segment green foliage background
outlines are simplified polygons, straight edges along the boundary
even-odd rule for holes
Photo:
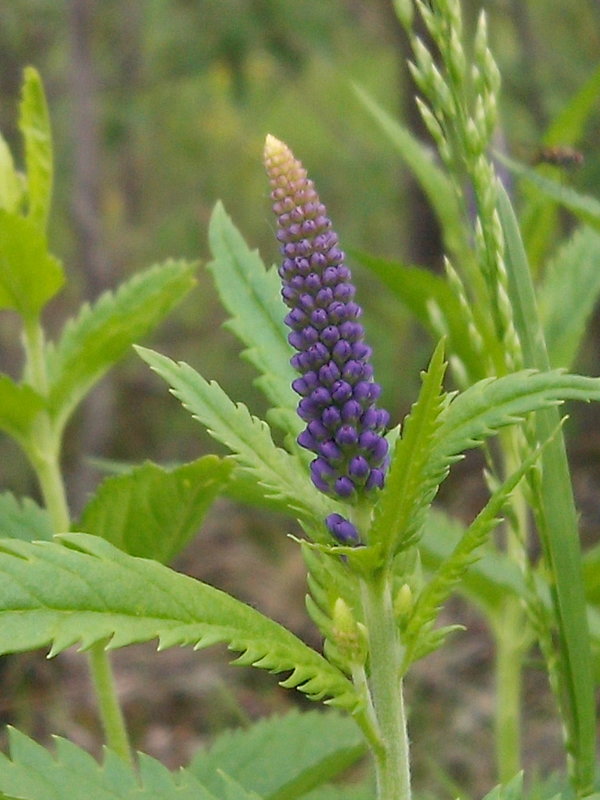
[[[267,131],[288,142],[310,170],[346,248],[410,263],[413,189],[393,149],[358,100],[351,84],[363,86],[383,107],[412,127],[411,86],[403,63],[407,48],[386,0],[133,0],[92,3],[89,37],[99,149],[99,232],[108,272],[101,279],[111,287],[139,268],[167,257],[208,260],[207,223],[216,200],[220,198],[249,243],[259,248],[266,262],[277,258],[261,153]],[[520,160],[530,161],[551,122],[595,68],[600,46],[600,10],[595,0],[487,0],[492,40],[504,82],[500,146]],[[74,218],[74,83],[79,77],[73,63],[73,16],[86,2],[45,0],[0,0],[0,126],[14,152],[20,148],[15,119],[23,66],[34,63],[44,79],[53,122],[56,159],[56,187],[50,229],[53,251],[64,258],[71,289],[51,307],[57,323],[94,291],[82,265]],[[165,462],[195,458],[215,448],[137,359],[132,358],[111,378],[105,437],[92,455],[126,461],[150,458]],[[158,349],[189,362],[260,414],[264,403],[252,386],[253,368],[239,359],[239,349],[231,334],[220,327],[226,313],[218,303],[210,274],[201,269],[197,288],[161,330]],[[417,394],[418,370],[424,367],[431,347],[383,285],[357,267],[355,271],[378,378],[384,387],[384,400],[397,421]],[[581,145],[586,165],[561,179],[586,193],[599,195],[600,163],[595,144],[599,113],[589,121]],[[36,493],[26,468],[9,442],[0,440],[0,480],[18,494]],[[595,423],[594,410],[579,410],[568,432],[581,459],[598,458],[592,443],[582,448],[582,435]],[[14,318],[0,315],[0,368],[9,373],[19,357],[10,337]],[[580,357],[582,369],[598,375],[597,338],[592,335]],[[464,510],[466,500],[451,482],[444,490],[446,501]],[[415,721],[414,739],[426,739],[426,720]],[[65,456],[68,468],[77,466],[76,444]],[[74,442],[81,434],[82,416],[77,416],[71,429]],[[471,0],[464,5],[469,19],[482,4]],[[564,232],[572,225],[566,214],[559,221]],[[427,689],[427,672],[414,700]]]

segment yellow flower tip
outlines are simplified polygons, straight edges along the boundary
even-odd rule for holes
[[[290,151],[286,144],[270,134],[266,136],[264,151],[264,157],[265,161],[272,159],[278,159],[285,155],[290,155]]]

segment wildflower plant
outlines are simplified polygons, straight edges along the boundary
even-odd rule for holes
[[[458,0],[396,0],[395,7],[411,41],[422,115],[439,151],[440,161],[362,93],[365,104],[410,162],[441,220],[446,250],[446,280],[421,272],[417,278],[431,288],[430,302],[415,301],[414,277],[400,265],[365,256],[362,260],[413,309],[435,337],[433,352],[411,411],[401,423],[382,410],[352,276],[329,215],[306,171],[287,145],[268,135],[264,152],[280,250],[279,264],[269,270],[248,247],[219,203],[211,218],[209,271],[271,410],[264,421],[186,364],[139,346],[137,351],[194,417],[231,453],[224,460],[211,456],[167,471],[149,463],[103,482],[75,523],[68,509],[58,460],[65,422],[96,379],[163,316],[190,285],[193,266],[175,261],[154,269],[81,311],[54,345],[46,344],[39,314],[63,282],[61,266],[47,252],[45,228],[50,195],[51,155],[48,121],[38,76],[27,71],[22,110],[27,176],[20,176],[2,144],[0,303],[21,315],[26,360],[20,383],[4,375],[0,383],[0,426],[21,445],[40,481],[45,508],[5,495],[0,499],[0,652],[9,653],[50,645],[51,656],[75,644],[89,654],[109,751],[101,767],[63,739],[53,755],[13,730],[10,757],[0,756],[0,793],[25,800],[59,797],[298,798],[333,778],[368,748],[376,782],[360,796],[404,800],[411,796],[409,735],[402,683],[414,662],[442,646],[456,625],[436,626],[440,610],[454,591],[464,591],[484,609],[496,638],[499,695],[497,731],[500,795],[521,796],[518,726],[520,668],[530,645],[538,640],[563,722],[572,789],[582,798],[592,793],[595,746],[591,641],[597,646],[600,633],[586,606],[574,509],[557,406],[564,400],[600,400],[600,380],[553,369],[553,352],[575,352],[574,334],[556,335],[548,353],[524,246],[509,198],[496,176],[489,149],[497,120],[498,71],[488,46],[483,13],[467,60]],[[108,653],[115,648],[156,638],[160,647],[226,645],[238,654],[236,663],[286,674],[281,684],[338,710],[268,722],[197,754],[188,768],[174,774],[142,755],[136,769],[113,688]],[[217,588],[172,571],[166,564],[188,540],[215,495],[222,491],[297,519],[304,534],[297,540],[307,567],[307,610],[324,640],[320,653],[279,624]],[[480,447],[485,451],[490,497],[470,525],[460,525],[431,506],[440,485],[466,450]],[[544,294],[554,320],[558,303],[567,301],[582,333],[589,308],[557,280]],[[592,262],[600,253],[600,244],[583,231],[559,253],[555,270],[571,267],[584,237]],[[543,545],[539,562],[530,560],[530,507]],[[414,14],[421,14],[435,54],[414,34]],[[457,391],[445,390],[446,352]],[[500,523],[506,529],[502,548],[491,536]],[[467,188],[476,201],[474,215],[465,200]],[[481,567],[484,549],[494,569]],[[580,198],[590,219],[592,203]]]

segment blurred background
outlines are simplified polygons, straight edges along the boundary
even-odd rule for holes
[[[441,255],[436,225],[408,173],[352,91],[356,83],[424,139],[405,63],[408,47],[388,0],[21,0],[0,0],[0,128],[14,153],[21,155],[16,115],[23,67],[35,64],[45,84],[54,130],[56,182],[50,232],[53,252],[64,260],[70,284],[48,311],[47,328],[56,333],[83,300],[91,300],[141,268],[171,256],[208,260],[207,223],[214,203],[220,198],[247,240],[270,263],[277,259],[267,185],[261,162],[263,140],[268,131],[287,142],[310,170],[345,247],[439,269]],[[482,6],[488,11],[492,45],[503,76],[501,138],[510,154],[521,160],[533,159],[548,124],[597,67],[600,50],[600,6],[596,0],[467,0],[463,4],[468,29]],[[195,748],[218,730],[304,701],[275,687],[275,680],[256,671],[232,669],[219,649],[198,654],[172,650],[157,656],[150,647],[132,648],[116,655],[121,691],[136,746],[174,766],[186,762]],[[491,732],[492,694],[489,639],[478,616],[455,601],[446,616],[465,619],[470,631],[418,667],[409,686],[417,786],[436,791],[455,780],[479,794],[493,783]],[[133,354],[103,381],[72,422],[64,460],[74,517],[103,473],[90,460],[181,462],[219,449],[169,395],[165,386]],[[291,522],[221,500],[204,529],[176,566],[257,605],[318,646],[303,607],[304,577],[296,548],[283,534],[293,529]],[[43,740],[52,732],[67,735],[96,752],[99,737],[82,658],[70,652],[49,663],[35,654],[5,659],[0,716]],[[237,342],[220,325],[225,319],[208,274],[200,267],[199,285],[147,345],[190,363],[260,415],[265,403],[252,386],[253,370],[240,359]],[[413,400],[432,345],[401,308],[367,273],[355,268],[369,341],[375,345],[375,369],[393,418],[400,420]],[[570,427],[576,482],[586,536],[597,536],[600,449],[594,412],[578,410]],[[560,765],[560,737],[543,676],[532,669],[525,737],[528,758],[547,770]],[[477,456],[456,468],[440,499],[467,519],[482,501]],[[38,496],[26,464],[9,440],[0,440],[0,484],[17,494]],[[580,144],[586,163],[564,179],[586,193],[599,194],[598,113]],[[0,315],[0,369],[18,375],[20,355],[13,316]],[[580,359],[580,369],[598,374],[598,319]]]

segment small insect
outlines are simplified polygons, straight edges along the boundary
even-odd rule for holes
[[[571,169],[580,166],[584,160],[584,155],[579,151],[569,146],[557,146],[549,146],[540,148],[532,161],[533,165],[544,164],[549,164],[567,169]]]

